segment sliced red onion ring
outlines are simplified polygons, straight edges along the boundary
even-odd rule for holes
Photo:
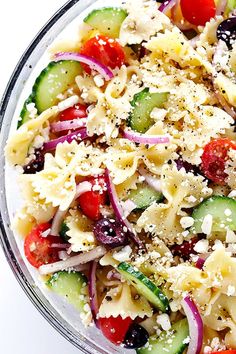
[[[64,261],[59,261],[54,263],[43,265],[39,268],[39,273],[42,275],[50,274],[61,270],[65,270],[79,265],[84,264],[99,258],[106,254],[107,251],[106,251],[105,247],[101,246],[99,246],[88,252],[85,252],[75,256],[73,256]]]
[[[216,9],[216,13],[217,17],[219,15],[223,15],[226,9],[227,4],[227,0],[221,0],[217,2],[219,3],[218,4]]]
[[[87,181],[84,181],[77,185],[75,195],[71,203],[67,209],[63,211],[62,212],[59,208],[57,211],[55,215],[54,216],[52,223],[50,234],[54,236],[59,236],[61,225],[71,205],[78,197],[86,192],[91,191],[92,185],[91,183]]]
[[[76,140],[80,141],[84,140],[89,137],[88,136],[86,128],[82,128],[75,131],[74,132],[61,137],[50,141],[45,143],[44,144],[43,148],[44,152],[55,150],[57,145],[66,141],[69,143],[70,143],[74,140]]]
[[[96,279],[97,261],[92,261],[89,268],[89,277],[88,286],[89,291],[90,305],[92,314],[94,322],[99,329],[99,322],[97,319],[98,311],[99,311],[97,294],[96,283]]]
[[[63,249],[67,249],[71,246],[69,244],[63,243],[52,243],[50,247],[53,248],[57,248],[62,250]]]
[[[163,2],[160,6],[158,10],[163,13],[165,14],[175,6],[177,2],[177,0],[167,0]]]
[[[162,192],[161,180],[155,177],[148,173],[144,167],[140,167],[138,171],[140,175],[144,177],[147,184],[152,188],[158,192]]]
[[[187,354],[200,354],[201,352],[202,345],[203,341],[203,322],[200,314],[195,304],[192,299],[188,296],[183,299],[181,303],[188,321],[189,327],[190,338],[190,342],[188,347]]]
[[[127,129],[126,128],[123,132],[123,137],[133,142],[143,144],[166,144],[170,143],[170,137],[168,136],[161,136],[151,135],[141,134],[131,130]]]
[[[123,202],[121,201],[120,200],[120,204],[124,212],[124,216],[127,218],[130,214],[131,212],[137,208],[137,206],[132,200],[128,199],[127,200]]]
[[[200,269],[201,270],[202,270],[205,263],[205,259],[199,257],[197,260],[196,265],[195,263],[196,268]]]
[[[72,129],[77,129],[81,128],[86,127],[86,123],[87,119],[85,118],[77,118],[79,119],[75,119],[66,121],[60,121],[52,123],[50,126],[52,132],[59,132]]]
[[[114,76],[111,70],[97,60],[91,57],[77,53],[69,52],[62,52],[55,54],[54,60],[57,61],[64,60],[68,60],[77,61],[88,65],[91,69],[96,71],[102,75],[107,81],[113,78]]]
[[[58,252],[59,259],[64,261],[65,260],[71,257],[69,255],[66,251],[63,250]]]
[[[115,271],[117,270],[113,269],[107,273],[107,279],[110,280],[114,280],[114,279],[116,280],[120,280],[121,278],[121,277],[120,273],[119,273]]]
[[[141,249],[145,249],[144,245],[137,235],[135,231],[130,223],[124,215],[124,212],[120,204],[115,187],[113,183],[108,169],[106,169],[105,172],[105,176],[107,185],[107,189],[110,199],[110,201],[116,216],[119,221],[120,221],[124,228],[127,228],[129,236],[137,246]]]

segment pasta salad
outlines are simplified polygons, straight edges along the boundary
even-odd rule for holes
[[[23,207],[16,213],[12,226],[14,233],[24,238],[24,255],[31,266],[37,269],[47,287],[63,297],[77,309],[85,326],[95,325],[111,343],[127,349],[134,349],[140,354],[163,354],[236,353],[236,136],[235,132],[236,104],[236,6],[235,0],[179,0],[169,0],[158,2],[151,0],[127,0],[119,7],[98,8],[89,13],[79,27],[77,40],[59,41],[50,48],[50,61],[47,67],[39,74],[21,111],[16,130],[9,136],[5,150],[6,160],[19,171],[18,181],[24,202]]]

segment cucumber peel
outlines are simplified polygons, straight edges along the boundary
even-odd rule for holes
[[[90,13],[88,15],[84,20],[85,24],[86,23],[95,29],[99,31],[99,33],[103,34],[112,38],[117,38],[119,37],[120,29],[122,22],[124,21],[128,14],[127,13],[124,9],[120,8],[112,7],[105,7],[103,8],[94,10]]]
[[[28,111],[27,106],[28,104],[33,103],[33,95],[31,94],[26,100],[24,103],[24,104],[20,113],[20,117],[17,123],[17,129],[19,129],[21,125],[22,125],[31,119],[33,119],[30,116],[30,112]]]
[[[118,265],[117,269],[125,279],[129,281],[135,288],[139,294],[144,296],[154,307],[164,312],[169,311],[169,302],[167,298],[161,290],[148,278],[141,272],[135,269],[128,263],[123,262]]]

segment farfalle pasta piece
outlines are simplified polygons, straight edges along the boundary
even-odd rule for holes
[[[83,143],[78,144],[74,141],[70,143],[65,142],[57,145],[55,156],[48,154],[45,155],[45,164],[44,169],[35,175],[34,176],[32,184],[36,192],[39,193],[40,197],[45,199],[47,203],[51,203],[54,207],[59,206],[60,210],[66,210],[70,205],[74,197],[76,189],[76,176],[84,176],[100,174],[103,170],[101,167],[102,161],[102,151],[96,148],[93,148],[91,145],[87,146]]]
[[[33,186],[35,175],[25,174],[20,175],[18,180],[22,195],[24,199],[25,203],[25,209],[28,215],[29,215],[35,219],[38,224],[47,222],[52,219],[55,213],[55,209],[51,203],[47,203],[45,199],[40,197],[39,193],[35,190]]]
[[[175,165],[164,165],[162,172],[161,179],[162,193],[167,200],[167,204],[159,203],[160,204],[154,203],[143,212],[137,222],[138,229],[143,229],[147,232],[150,232],[157,235],[168,243],[174,243],[175,241],[182,242],[183,238],[182,232],[184,231],[180,224],[180,218],[184,213],[182,209],[187,208],[191,208],[199,203],[202,199],[211,195],[212,191],[211,189],[207,187],[207,184],[202,176],[196,176],[192,173],[188,173],[182,168],[179,172]],[[195,198],[189,199],[188,197],[192,196]]]
[[[103,95],[102,89],[97,87],[92,77],[85,75],[86,76],[78,75],[75,80],[78,87],[82,94],[81,93],[81,98],[87,103],[96,103]]]
[[[77,209],[71,209],[65,221],[67,226],[69,230],[66,233],[68,237],[70,237],[68,242],[71,244],[71,251],[76,252],[88,251],[92,249],[96,246],[96,241],[92,230],[93,224],[91,220],[84,215]]]
[[[5,149],[5,153],[8,160],[11,164],[16,164],[23,165],[27,156],[30,145],[38,134],[39,134],[41,129],[42,129],[49,119],[55,117],[59,111],[57,106],[54,106],[41,113],[37,118],[30,120],[24,124],[15,132],[9,138]]]
[[[218,88],[219,88],[220,92],[224,97],[232,106],[236,107],[236,84],[233,82],[234,81],[222,73],[218,73],[214,81]]]
[[[230,297],[225,295],[221,295],[217,301],[214,304],[212,308],[211,314],[203,318],[204,324],[210,328],[216,331],[222,331],[228,329],[225,335],[225,344],[230,348],[236,348],[236,296]]]
[[[36,221],[34,217],[30,214],[28,212],[26,207],[23,207],[21,210],[17,211],[17,212],[15,215],[11,225],[12,230],[18,235],[24,238],[25,238],[36,224]]]
[[[169,18],[160,12],[155,10],[157,5],[152,1],[148,0],[143,1],[141,0],[137,0],[134,2],[130,0],[125,5],[128,15],[121,25],[119,40],[124,47],[127,44],[137,44],[147,40],[158,32],[162,30],[167,27],[171,27],[171,24]]]
[[[121,283],[119,286],[108,291],[101,304],[99,310],[99,317],[104,317],[108,318],[111,316],[116,317],[120,316],[123,318],[130,317],[132,320],[138,317],[143,318],[146,316],[151,317],[153,313],[152,309],[146,298],[141,295],[135,297],[136,293],[132,287],[126,283]]]

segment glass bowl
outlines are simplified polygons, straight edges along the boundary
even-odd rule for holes
[[[15,176],[9,177],[8,168],[5,164],[4,154],[4,150],[15,112],[19,112],[19,101],[25,89],[25,84],[29,84],[34,72],[37,68],[38,62],[53,41],[60,33],[66,27],[85,10],[96,2],[96,0],[70,0],[57,12],[41,30],[25,52],[18,63],[11,77],[1,101],[0,114],[1,130],[0,141],[0,174],[0,241],[8,262],[11,267],[14,274],[23,289],[35,306],[48,322],[69,341],[85,353],[96,354],[126,353],[125,349],[116,347],[109,343],[94,326],[85,329],[81,323],[78,312],[68,304],[60,298],[48,291],[39,278],[37,272],[27,265],[20,250],[22,241],[18,241],[14,236],[10,226],[10,221],[12,217],[12,205],[17,204],[17,194],[15,194],[16,183],[11,179],[11,183],[5,183]],[[100,1],[100,6],[104,6],[104,1]],[[7,197],[11,191],[11,198]],[[130,354],[134,351],[128,351]]]

